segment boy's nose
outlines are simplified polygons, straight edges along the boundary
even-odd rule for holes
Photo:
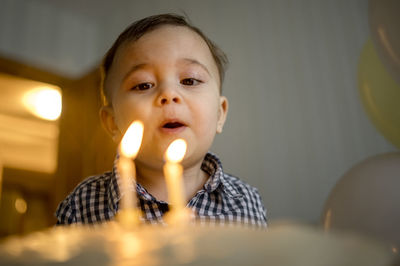
[[[181,97],[178,92],[174,88],[170,87],[166,88],[162,88],[158,97],[157,102],[160,106],[173,103],[181,103],[182,100]]]
[[[166,97],[165,98],[161,98],[160,104],[163,105],[167,104],[172,102],[179,103],[179,101],[180,101],[178,97],[173,97],[175,98],[170,99]]]

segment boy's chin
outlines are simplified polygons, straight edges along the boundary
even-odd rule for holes
[[[150,158],[144,158],[139,156],[134,161],[137,168],[142,168],[151,169],[154,171],[163,171],[165,163],[167,162],[164,158],[164,156],[153,156]],[[197,154],[197,156],[196,157],[192,156],[186,156],[180,164],[185,168],[183,169],[191,168],[197,165],[201,166],[202,161],[203,161],[206,154],[205,154],[201,156]]]
[[[154,158],[145,160],[147,159],[142,160],[139,158],[138,157],[135,161],[135,164],[137,168],[145,168],[154,170],[158,171],[162,171],[165,163],[163,159],[152,157]]]

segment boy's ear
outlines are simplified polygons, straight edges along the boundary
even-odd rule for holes
[[[227,98],[224,96],[220,96],[220,101],[218,114],[217,131],[215,132],[220,133],[222,133],[223,128],[228,112],[228,108],[229,106]]]
[[[112,107],[107,106],[103,106],[100,110],[100,117],[103,127],[112,138],[114,142],[118,142],[121,135],[120,131],[115,121],[114,111],[113,111]]]

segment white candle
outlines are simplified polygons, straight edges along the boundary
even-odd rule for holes
[[[129,187],[133,184],[135,186],[136,176],[136,171],[134,161],[141,145],[143,134],[143,123],[139,121],[134,121],[127,130],[123,137],[119,148],[120,156],[118,164],[118,170],[120,177],[121,184],[120,191],[122,196],[120,204],[120,209],[118,215],[118,219],[124,226],[131,226],[139,223],[140,211],[137,207],[136,187],[132,189]]]
[[[169,203],[171,210],[182,210],[185,206],[184,201],[184,197],[182,179],[183,167],[179,163],[175,163],[167,162],[164,166],[164,172],[167,186]]]
[[[185,209],[186,204],[184,192],[182,176],[183,172],[183,168],[180,163],[182,160],[185,154],[187,146],[186,142],[182,139],[178,139],[171,143],[166,152],[165,156],[167,161],[164,166],[164,173],[166,180],[168,195],[170,211],[170,215],[167,216],[167,220],[173,223],[184,220],[188,217],[187,213]]]

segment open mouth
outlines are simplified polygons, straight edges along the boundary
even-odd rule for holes
[[[173,129],[185,126],[183,123],[177,122],[169,122],[165,124],[164,123],[163,128],[172,129]]]

